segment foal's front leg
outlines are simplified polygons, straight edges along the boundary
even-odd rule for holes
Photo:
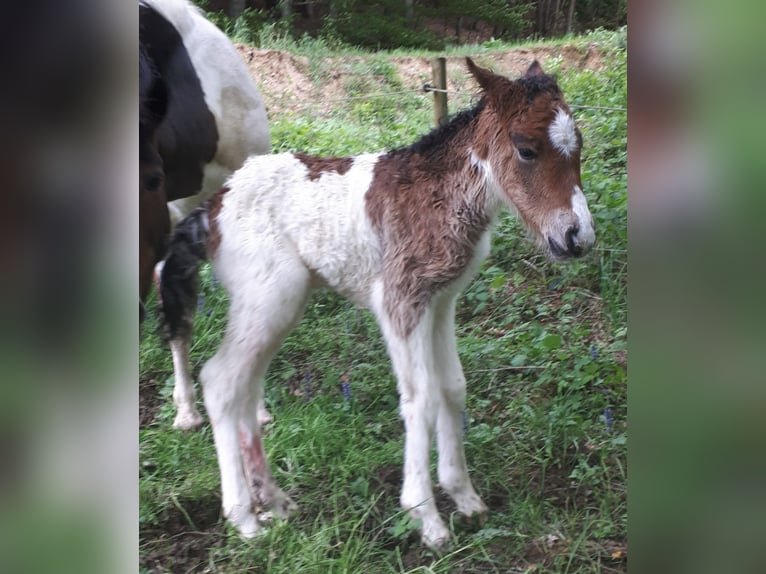
[[[432,339],[432,323],[431,312],[427,311],[412,333],[406,336],[399,335],[387,314],[381,317],[381,326],[396,375],[400,397],[400,413],[403,418],[406,432],[404,450],[404,478],[400,501],[403,508],[408,510],[411,517],[422,521],[422,539],[425,545],[437,549],[449,541],[450,533],[438,512],[432,488],[429,463],[432,437],[437,413],[441,399],[435,374]]]
[[[487,507],[476,492],[469,478],[464,450],[463,423],[463,414],[465,410],[466,384],[462,368],[457,351],[454,321],[455,301],[453,300],[437,313],[434,320],[434,354],[442,399],[437,416],[438,474],[440,485],[446,491],[456,504],[458,512],[467,516],[479,515],[482,519],[486,518]]]
[[[184,430],[192,430],[202,425],[203,419],[196,407],[197,398],[192,379],[189,355],[190,346],[194,322],[194,309],[185,309],[182,327],[169,342],[172,358],[174,373],[173,401],[176,407],[176,416],[173,423],[174,428]],[[153,279],[159,297],[161,292],[161,278],[165,260],[157,263],[154,269]]]

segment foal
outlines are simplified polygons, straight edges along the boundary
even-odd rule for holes
[[[288,333],[299,321],[311,289],[327,285],[373,312],[381,328],[395,372],[406,431],[401,505],[422,522],[423,543],[436,549],[448,541],[450,534],[436,507],[429,469],[429,454],[434,433],[438,446],[438,481],[464,515],[484,515],[488,510],[469,480],[463,445],[462,417],[465,401],[465,380],[457,352],[454,323],[456,299],[490,249],[490,228],[501,205],[512,206],[552,258],[563,259],[587,254],[595,240],[593,224],[580,184],[580,134],[556,83],[535,61],[522,79],[511,81],[467,61],[468,68],[484,92],[478,104],[411,146],[386,153],[343,158],[319,158],[297,153],[252,157],[207,204],[182,221],[172,242],[160,285],[170,333],[183,332],[194,309],[197,260],[209,255],[218,277],[230,294],[229,320],[222,346],[201,372],[202,386],[219,460],[224,514],[246,536],[255,536],[271,513],[285,516],[295,505],[274,481],[264,452],[257,412],[267,366]]]

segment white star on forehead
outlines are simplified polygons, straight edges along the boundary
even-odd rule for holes
[[[578,143],[576,135],[574,120],[570,114],[559,108],[557,113],[549,128],[549,137],[554,147],[568,158],[572,153],[578,149]]]

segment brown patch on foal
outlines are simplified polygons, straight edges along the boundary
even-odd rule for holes
[[[222,206],[223,195],[229,191],[228,186],[223,186],[218,192],[208,200],[207,209],[208,213],[209,231],[207,247],[211,260],[217,252],[221,238],[220,231],[217,220],[219,214]]]
[[[543,74],[539,63],[534,62],[523,79],[512,81],[477,66],[468,58],[468,68],[483,89],[484,96],[474,109],[462,113],[412,146],[383,154],[374,167],[373,178],[365,199],[367,214],[380,238],[383,254],[384,306],[400,335],[408,336],[418,323],[434,294],[461,277],[472,262],[477,243],[491,222],[489,192],[483,178],[491,177],[517,209],[522,218],[539,236],[541,224],[552,209],[569,206],[574,185],[579,184],[579,152],[566,159],[554,149],[548,137],[548,129],[558,107],[568,110],[554,78]],[[539,156],[536,162],[520,160],[511,139],[521,137]],[[485,162],[491,165],[491,172],[485,172]]]
[[[470,146],[468,124],[476,119],[469,114],[447,145],[435,140],[419,149],[415,146],[391,152],[380,157],[374,168],[373,178],[366,196],[366,211],[381,240],[383,252],[384,305],[398,332],[405,337],[413,331],[434,294],[460,277],[472,261],[476,244],[490,223],[490,217],[484,208],[486,191],[480,184],[480,176],[475,168],[469,167],[467,150]],[[466,178],[465,169],[471,171]]]
[[[308,175],[310,180],[314,181],[320,178],[323,173],[334,171],[340,175],[344,175],[351,167],[353,163],[353,158],[349,157],[321,157],[313,156],[300,152],[292,154],[307,167],[309,172]]]

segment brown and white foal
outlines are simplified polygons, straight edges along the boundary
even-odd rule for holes
[[[267,368],[282,342],[301,317],[311,289],[328,286],[374,313],[383,333],[396,375],[406,433],[401,505],[422,522],[422,539],[430,547],[440,547],[451,536],[436,507],[429,469],[429,452],[435,434],[438,450],[438,481],[464,515],[484,515],[488,510],[469,480],[463,445],[462,418],[466,394],[464,377],[457,352],[454,322],[456,299],[489,251],[491,226],[502,205],[513,208],[553,259],[564,259],[588,253],[596,238],[580,179],[581,137],[556,82],[535,61],[522,79],[511,81],[467,61],[468,68],[484,91],[478,105],[405,149],[346,158],[317,158],[298,153],[251,157],[206,206],[194,212],[178,226],[162,276],[162,298],[171,333],[181,337],[195,306],[196,265],[208,254],[218,277],[230,294],[229,320],[223,344],[201,371],[204,399],[213,430],[221,474],[224,515],[246,536],[256,535],[271,514],[286,515],[294,504],[275,483],[265,455],[257,413]]]

